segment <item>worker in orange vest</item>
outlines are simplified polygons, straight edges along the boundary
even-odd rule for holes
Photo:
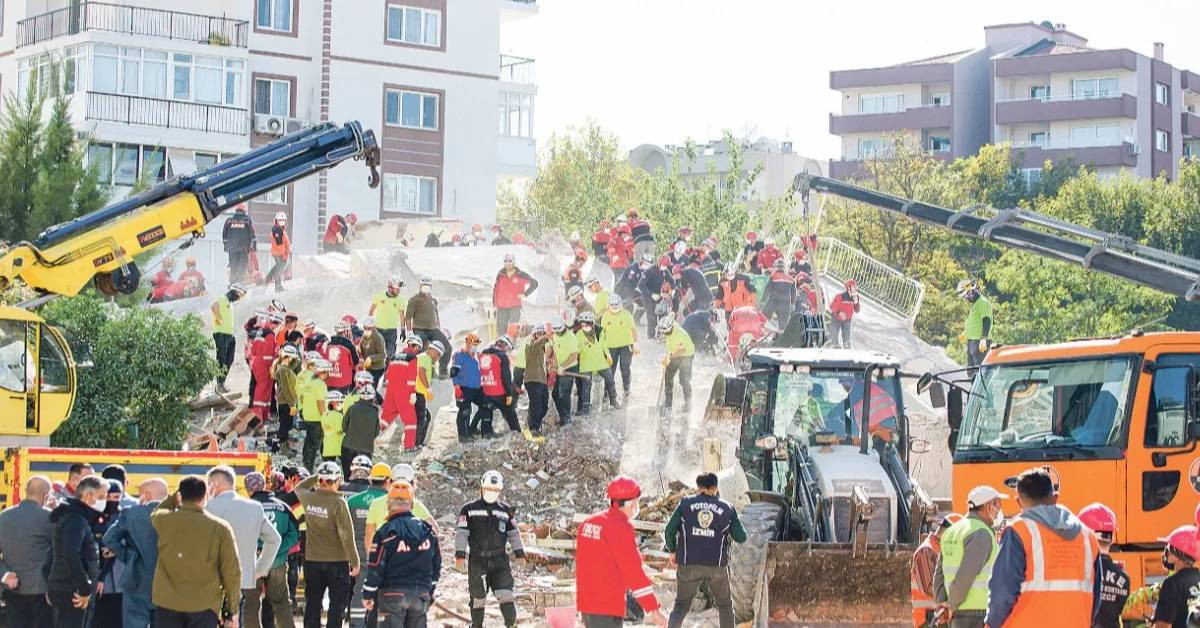
[[[1017,628],[1037,626],[1089,626],[1099,607],[1101,578],[1101,555],[1097,538],[1067,509],[1057,504],[1058,493],[1049,472],[1044,467],[1027,470],[1017,477],[1017,498],[1022,510],[1003,533],[988,585],[989,597],[986,625],[996,627]]]
[[[935,606],[935,597],[933,587],[933,579],[940,550],[940,541],[943,531],[962,519],[962,515],[951,513],[943,518],[937,528],[931,532],[913,554],[911,566],[910,583],[914,628],[921,628],[928,625],[932,619]]]

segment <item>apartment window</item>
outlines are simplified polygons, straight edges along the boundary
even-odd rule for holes
[[[1170,89],[1168,85],[1156,81],[1155,86],[1155,101],[1161,105],[1170,105]]]
[[[260,29],[284,32],[290,33],[293,29],[293,0],[258,0],[256,15],[256,26]]]
[[[528,138],[532,137],[532,96],[525,94],[502,92],[499,115],[499,131],[501,135]]]
[[[383,182],[383,210],[391,212],[435,215],[437,211],[437,186],[438,182],[437,178],[418,176],[394,174],[385,174]]]
[[[903,94],[873,94],[860,96],[860,106],[859,113],[866,114],[898,112],[904,110],[904,98]]]
[[[291,108],[291,82],[286,80],[256,78],[254,84],[254,113],[281,116],[289,116]]]
[[[1200,141],[1185,141],[1183,144],[1183,155],[1185,158],[1200,157]]]
[[[887,141],[881,138],[873,138],[869,139],[859,139],[858,154],[859,159],[867,159],[884,156],[888,146]]]
[[[947,136],[930,136],[929,141],[929,148],[931,152],[940,153],[949,152],[951,149],[950,138]]]
[[[930,95],[930,105],[935,107],[948,106],[950,105],[950,92],[940,92],[938,93],[934,93]]]
[[[1050,96],[1050,85],[1031,85],[1029,88],[1029,98],[1032,100],[1049,100]]]
[[[89,167],[94,168],[100,183],[107,185],[132,186],[144,175],[152,183],[164,182],[171,174],[166,158],[166,148],[152,146],[141,146],[134,144],[93,143],[88,145],[87,154]]]
[[[1039,168],[1027,168],[1021,169],[1020,173],[1026,185],[1031,187],[1039,183],[1042,177],[1042,170]]]
[[[438,96],[409,91],[388,89],[385,93],[385,120],[387,124],[417,129],[434,130],[438,129]]]
[[[212,167],[220,162],[220,155],[213,153],[194,152],[194,161],[197,171],[201,171]]]
[[[89,167],[94,169],[99,182],[106,185],[111,184],[112,180],[113,158],[113,146],[110,144],[92,144],[88,146],[87,153]]]
[[[440,43],[442,15],[440,11],[427,9],[394,5],[387,5],[386,37],[388,41],[423,46],[438,47]]]
[[[254,199],[255,202],[283,205],[287,205],[287,190],[288,186],[280,186]]]
[[[164,51],[96,44],[92,47],[92,91],[160,99],[166,99],[238,107],[243,106],[244,61],[179,53],[169,54]]]
[[[1049,132],[1040,131],[1038,132],[1033,132],[1029,133],[1029,143],[1034,146],[1045,148],[1049,146]]]
[[[1119,83],[1117,78],[1093,78],[1089,79],[1072,79],[1072,94],[1074,99],[1083,99],[1106,98],[1116,96],[1119,92]]]
[[[1097,125],[1095,126],[1078,126],[1070,128],[1071,147],[1112,146],[1120,143],[1121,138],[1119,125]]]
[[[1170,135],[1167,131],[1155,129],[1155,150],[1163,152],[1168,152],[1170,149]]]
[[[18,60],[18,84],[22,90],[27,89],[32,82],[38,96],[48,96],[51,92],[51,84],[57,72],[60,94],[74,94],[80,86],[79,73],[79,59],[82,53],[80,45],[64,48],[61,54],[44,54]]]

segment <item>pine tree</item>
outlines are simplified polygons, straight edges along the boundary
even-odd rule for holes
[[[57,72],[51,70],[55,75],[51,83],[51,114],[42,132],[36,155],[37,175],[33,187],[31,219],[31,230],[37,230],[69,220],[77,216],[77,208],[74,203],[75,187],[84,174],[76,146],[75,132],[71,125],[67,98],[58,93]]]
[[[38,93],[35,80],[31,82],[23,97],[10,95],[6,100],[4,116],[0,123],[0,240],[18,241],[27,239],[35,235],[39,228],[32,220],[31,210],[33,203],[33,182],[37,181],[38,161],[38,147],[41,139],[42,127],[41,120],[44,100]]]

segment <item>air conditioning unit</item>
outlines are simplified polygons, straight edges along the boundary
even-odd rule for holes
[[[293,133],[301,130],[309,126],[304,120],[290,117],[265,114],[255,114],[254,119],[254,123],[255,132],[268,135],[281,136]]]

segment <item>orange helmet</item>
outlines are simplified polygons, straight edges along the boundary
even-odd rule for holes
[[[481,339],[475,332],[471,332],[466,335],[464,343],[467,345],[476,345],[481,344]]]
[[[185,263],[187,267],[194,267],[197,265],[197,261],[195,257],[186,257]]]

